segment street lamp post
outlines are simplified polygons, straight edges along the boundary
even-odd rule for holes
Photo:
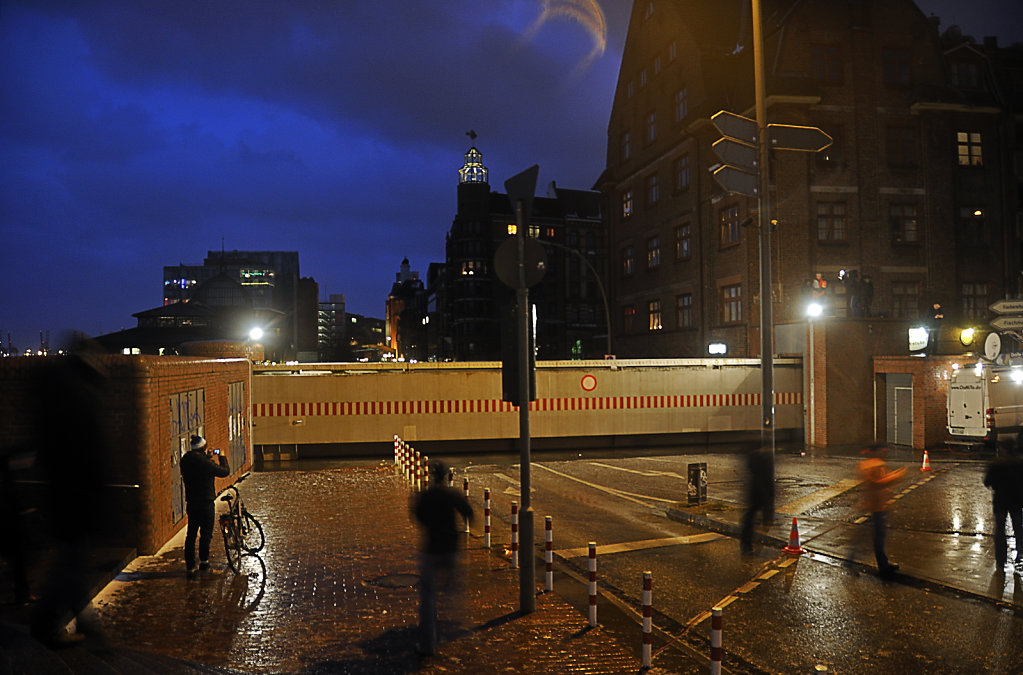
[[[808,320],[809,338],[809,344],[808,349],[809,353],[808,412],[808,423],[809,427],[808,440],[811,448],[815,446],[815,361],[814,357],[815,351],[815,336],[814,329],[815,319],[820,317],[823,312],[823,305],[813,302],[806,307],[806,315]]]
[[[541,244],[551,246],[568,252],[574,255],[583,261],[592,273],[596,281],[601,295],[604,308],[605,317],[606,337],[606,350],[605,354],[609,356],[613,354],[612,348],[611,327],[608,298],[600,276],[587,258],[581,252],[561,244],[546,240],[540,240]]]

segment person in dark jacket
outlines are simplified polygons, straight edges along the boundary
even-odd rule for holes
[[[462,493],[443,484],[448,470],[440,461],[431,465],[432,485],[414,499],[412,506],[413,514],[424,530],[424,547],[420,562],[420,624],[419,653],[426,655],[434,654],[437,644],[437,580],[440,575],[446,576],[446,586],[452,586],[456,575],[459,535],[456,526],[456,515],[460,514],[463,519],[471,519],[473,514],[471,506]]]
[[[215,477],[227,477],[230,473],[228,461],[224,455],[217,453],[210,453],[205,438],[197,435],[191,437],[191,449],[180,459],[180,469],[185,490],[186,510],[188,520],[184,550],[187,577],[192,580],[196,575],[196,557],[195,544],[197,533],[199,538],[199,571],[205,571],[210,568],[209,557],[210,546],[214,530],[216,489]]]
[[[753,554],[753,543],[754,523],[758,512],[766,526],[772,525],[774,520],[774,480],[772,459],[769,448],[758,448],[747,454],[747,506],[741,520],[740,539],[740,549],[743,554]]]
[[[992,501],[994,516],[994,534],[996,570],[1002,570],[1008,561],[1008,548],[1005,523],[1007,516],[1012,525],[1016,544],[1016,563],[1023,562],[1023,499],[1023,457],[1018,443],[1014,446],[1011,442],[1005,445],[1007,450],[1006,456],[996,459],[989,465],[983,479],[983,484],[992,489]]]

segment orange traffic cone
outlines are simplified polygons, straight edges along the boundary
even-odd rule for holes
[[[922,465],[920,471],[931,471],[930,463],[929,460],[929,456],[926,448],[923,455],[923,460]]]
[[[789,541],[788,545],[782,549],[784,552],[792,554],[801,554],[807,552],[800,546],[799,536],[796,517],[793,517]]]

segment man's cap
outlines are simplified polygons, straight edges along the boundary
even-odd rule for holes
[[[201,436],[197,435],[193,435],[191,438],[191,449],[198,451],[204,450],[207,446],[207,440]]]

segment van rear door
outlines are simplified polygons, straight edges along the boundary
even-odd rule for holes
[[[947,408],[948,412],[948,431],[953,438],[980,440],[988,433],[985,422],[985,400],[983,375],[978,376],[971,370],[964,369],[953,372],[949,384]]]

